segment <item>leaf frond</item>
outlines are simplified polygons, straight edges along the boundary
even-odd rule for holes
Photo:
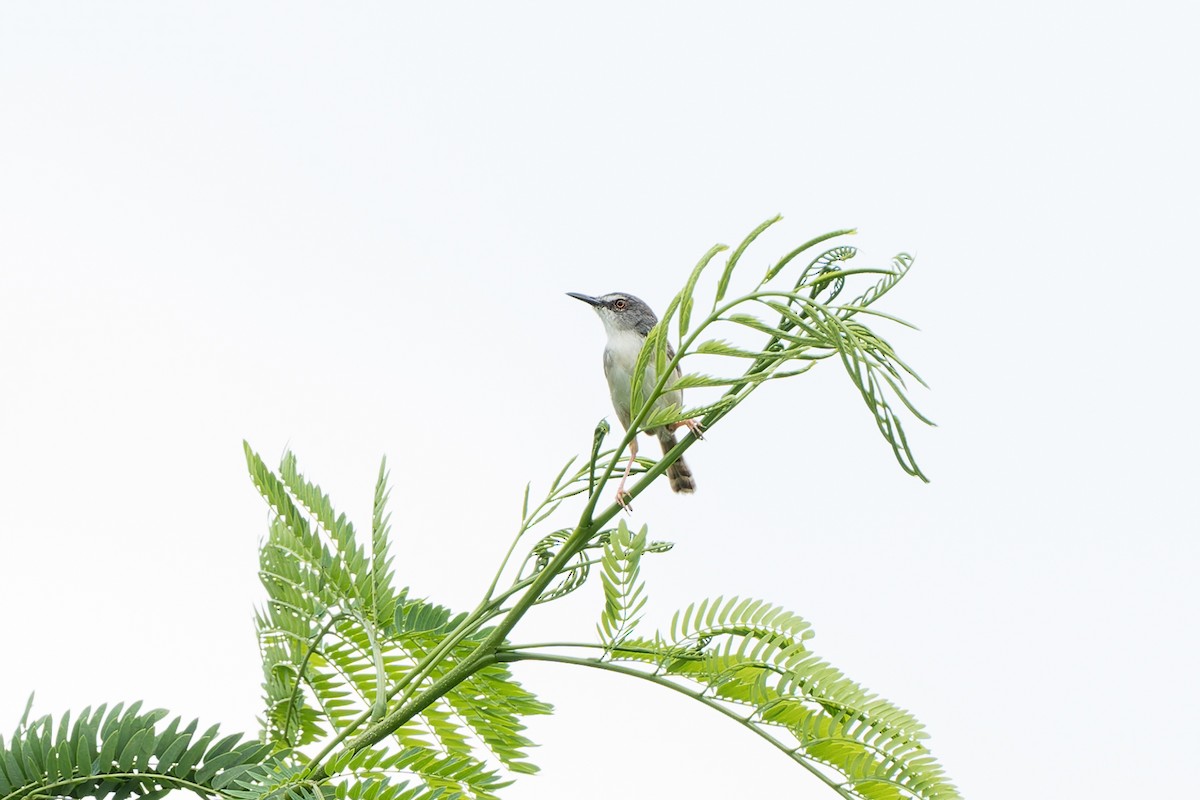
[[[277,476],[247,447],[252,479],[275,511],[261,550],[260,576],[269,597],[256,616],[263,659],[267,707],[264,723],[265,740],[275,746],[299,747],[333,740],[334,745],[359,730],[365,720],[378,721],[388,713],[388,700],[407,686],[399,701],[431,688],[459,667],[488,632],[477,619],[395,589],[389,549],[388,476],[386,461],[381,463],[375,487],[369,548],[358,543],[353,524],[335,510],[328,496],[300,474],[293,456],[285,455]],[[523,735],[525,715],[548,713],[548,707],[514,681],[504,665],[474,671],[391,732],[374,750],[390,753],[388,767],[351,782],[324,763],[319,784],[279,772],[276,797],[453,797],[490,798],[516,774],[535,771],[526,754],[530,741]],[[535,523],[549,513],[545,505],[532,511],[525,505],[526,523]],[[552,493],[562,491],[571,466],[570,461],[556,479]]]
[[[391,619],[397,602],[390,550],[390,515],[386,507],[390,494],[386,457],[381,462],[374,495],[372,523],[370,582],[367,606],[368,618],[379,622]]]
[[[617,529],[611,535],[605,545],[601,561],[603,589],[605,604],[597,629],[602,643],[609,647],[618,645],[630,635],[640,619],[646,602],[644,583],[640,578],[640,560],[647,547],[647,529],[644,525],[635,535],[621,519]]]
[[[832,768],[842,776],[839,784],[851,798],[924,798],[928,800],[953,800],[960,797],[924,744],[925,728],[910,713],[871,693],[811,652],[807,643],[813,634],[808,622],[783,608],[761,600],[736,597],[719,597],[692,604],[676,613],[666,634],[639,640],[629,638],[606,651],[613,661],[637,662],[655,668],[644,676],[680,688],[682,679],[700,690],[692,696],[711,704],[745,709],[728,715],[763,734],[768,729],[784,729],[792,744],[786,744],[775,734],[763,736],[815,771]]]
[[[19,800],[50,797],[97,798],[157,797],[178,788],[207,796],[229,796],[224,788],[251,769],[277,764],[287,755],[257,741],[243,741],[240,733],[218,739],[216,725],[199,734],[196,720],[184,725],[179,717],[162,726],[161,722],[168,716],[165,710],[142,711],[140,701],[129,705],[87,707],[72,720],[68,711],[57,724],[49,714],[30,722],[26,716],[7,745],[0,738],[0,799]]]
[[[727,260],[726,266],[717,284],[713,308],[717,306],[725,296],[734,271],[741,257],[747,248],[768,228],[782,219],[782,215],[777,215],[760,224],[740,243]]]

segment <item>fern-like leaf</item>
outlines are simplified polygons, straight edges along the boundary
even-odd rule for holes
[[[390,552],[390,514],[385,507],[390,493],[388,486],[389,475],[385,458],[381,462],[374,495],[372,526],[369,609],[371,619],[382,625],[393,616],[397,598],[393,588],[394,576],[391,569],[392,559]]]
[[[750,244],[769,227],[782,219],[782,215],[776,215],[762,223],[749,234],[730,255],[717,284],[713,306],[714,310],[725,296],[733,273],[741,257]]]
[[[330,498],[318,486],[307,481],[299,471],[295,456],[288,451],[281,461],[279,474],[285,486],[299,504],[308,510],[333,546],[323,566],[325,573],[341,599],[347,601],[368,596],[371,590],[370,572],[364,547],[358,543],[353,526],[343,514],[335,514]]]
[[[172,790],[183,789],[203,795],[229,796],[224,788],[255,768],[272,768],[287,755],[257,741],[243,741],[240,733],[217,739],[218,729],[214,726],[197,735],[197,721],[182,725],[178,717],[161,726],[168,713],[162,709],[143,712],[139,703],[84,708],[72,724],[69,712],[57,723],[48,715],[30,722],[25,719],[7,744],[0,737],[0,799],[19,800],[50,797],[133,798],[159,797]]]
[[[869,306],[893,288],[907,273],[911,267],[914,260],[912,256],[906,253],[899,253],[892,260],[893,271],[881,279],[872,287],[853,300],[849,305],[856,307],[864,307]]]
[[[605,605],[597,629],[602,643],[611,648],[629,636],[639,621],[646,602],[644,583],[640,578],[640,560],[647,544],[647,530],[645,526],[636,534],[630,531],[622,519],[616,531],[612,533],[604,548],[601,564]]]
[[[388,477],[386,462],[381,465],[375,489],[369,545],[364,547],[346,516],[336,513],[329,497],[300,473],[293,455],[285,454],[278,477],[247,447],[247,459],[254,482],[276,512],[261,550],[261,577],[269,598],[257,615],[265,678],[267,742],[296,747],[322,742],[332,735],[347,736],[367,719],[378,720],[386,714],[388,698],[407,685],[406,697],[428,689],[470,656],[487,629],[464,633],[467,616],[394,588],[389,550]],[[280,793],[319,791],[322,795],[423,797],[425,791],[487,799],[510,779],[504,774],[535,771],[527,759],[522,717],[550,710],[517,684],[502,664],[478,669],[391,733],[389,742],[375,747],[392,754],[406,754],[400,774],[364,776],[359,788],[335,781],[322,787],[285,784]],[[551,492],[561,491],[567,464]],[[336,770],[325,764],[322,775],[337,778]],[[458,644],[441,647],[451,635]],[[525,513],[544,516],[546,509],[529,511]]]
[[[842,776],[833,784],[845,795],[876,800],[955,800],[960,796],[923,744],[925,729],[911,714],[861,687],[809,650],[810,625],[798,615],[758,599],[718,597],[688,606],[674,615],[668,633],[649,640],[626,639],[620,646],[608,648],[611,660],[638,662],[655,666],[650,678],[680,688],[679,679],[700,687],[699,699],[718,708],[739,707],[743,710],[726,713],[763,735],[817,775],[830,768]],[[786,731],[784,738],[771,731]]]

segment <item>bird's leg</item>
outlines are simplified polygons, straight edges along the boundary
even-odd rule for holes
[[[704,426],[698,420],[692,419],[688,419],[669,424],[668,428],[673,432],[681,427],[687,427],[695,439],[702,440],[703,436]]]
[[[636,436],[631,440],[629,448],[630,452],[628,461],[616,493],[616,502],[627,512],[632,513],[632,506],[626,502],[625,498],[628,494],[624,489],[625,483],[636,460],[638,449],[637,440]]]

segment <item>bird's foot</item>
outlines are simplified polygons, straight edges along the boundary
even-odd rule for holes
[[[632,496],[629,492],[625,491],[622,485],[618,490],[616,497],[617,504],[625,511],[630,514],[632,514],[632,503],[631,505]]]
[[[692,419],[688,419],[674,423],[671,427],[672,432],[681,427],[686,427],[697,440],[704,440],[703,433],[705,428],[698,420]]]

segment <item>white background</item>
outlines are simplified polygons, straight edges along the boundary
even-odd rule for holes
[[[915,271],[882,305],[923,328],[887,333],[934,388],[914,396],[940,428],[910,427],[929,486],[902,474],[837,364],[760,391],[689,454],[700,488],[690,499],[652,488],[633,518],[679,547],[644,564],[654,624],[688,601],[719,593],[767,597],[813,621],[816,652],[926,721],[933,750],[968,797],[1162,797],[1189,783],[1198,745],[1197,549],[1194,382],[1198,199],[1196,22],[1178,4],[1020,3],[995,4],[608,4],[6,3],[0,7],[0,570],[4,612],[0,728],[10,730],[32,689],[41,713],[130,698],[253,732],[261,681],[250,613],[260,599],[255,553],[268,513],[244,473],[243,437],[274,463],[285,448],[364,526],[380,456],[392,463],[396,567],[414,591],[460,608],[473,603],[513,533],[525,481],[542,486],[610,410],[600,366],[603,331],[592,313],[563,292],[633,291],[661,310],[711,243],[733,243],[771,214],[786,217],[745,256],[752,273],[814,234],[857,225],[861,262],[882,265],[899,249],[916,253]],[[559,710],[530,725],[542,774],[511,787],[506,797],[831,797],[827,789],[755,737],[685,699],[607,676],[531,664],[517,675]],[[590,638],[599,600],[594,586],[559,609],[531,615],[515,639]]]

